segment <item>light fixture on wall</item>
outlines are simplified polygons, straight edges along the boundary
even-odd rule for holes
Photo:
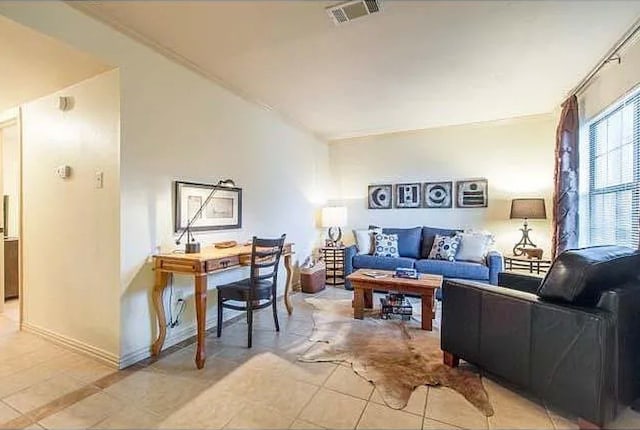
[[[235,187],[235,182],[229,178],[224,180],[221,180],[215,185],[210,193],[189,221],[175,243],[180,246],[182,238],[186,235],[187,237],[187,241],[184,252],[187,254],[199,253],[201,249],[200,243],[195,240],[191,231],[191,228],[193,224],[200,216],[203,210],[208,204],[216,192],[222,189]]]
[[[529,234],[531,230],[528,226],[528,219],[546,219],[546,213],[545,202],[543,198],[519,198],[517,199],[513,199],[511,204],[510,219],[523,219],[523,227],[521,228],[522,236],[519,242],[516,243],[513,249],[513,254],[517,256],[523,255],[526,247],[536,248],[536,246],[530,239]]]
[[[328,228],[328,236],[335,247],[342,238],[342,232],[341,228],[347,225],[347,211],[346,207],[326,207],[322,209],[322,227]]]

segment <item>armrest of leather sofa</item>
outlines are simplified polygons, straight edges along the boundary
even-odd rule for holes
[[[614,317],[607,310],[571,306],[541,300],[536,295],[518,290],[462,280],[446,280],[443,285],[443,300],[441,334],[441,346],[444,351],[470,362],[517,385],[527,388],[549,404],[572,413],[588,421],[602,426],[615,416],[617,397],[616,325]]]
[[[515,273],[505,272],[500,272],[498,275],[498,286],[535,294],[542,283],[542,278]]]
[[[618,371],[617,379],[619,400],[624,405],[628,405],[640,397],[640,281],[634,281],[623,285],[615,289],[606,291],[600,297],[597,307],[610,313],[615,322],[617,339]]]
[[[352,245],[345,248],[344,255],[345,253],[344,270],[345,281],[344,285],[346,290],[352,290],[353,288],[350,281],[345,278],[353,272],[353,258],[357,253],[357,249],[356,245]]]
[[[490,251],[486,257],[486,263],[489,268],[489,283],[493,285],[498,285],[498,274],[503,271],[504,264],[503,257],[501,253],[497,251]]]

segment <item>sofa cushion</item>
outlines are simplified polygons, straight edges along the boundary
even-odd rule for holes
[[[429,259],[445,260],[453,262],[456,260],[456,256],[460,242],[460,238],[458,235],[450,236],[446,236],[436,235],[431,251],[429,255]]]
[[[557,300],[584,306],[594,306],[603,291],[613,289],[620,285],[638,278],[640,263],[640,252],[627,247],[617,246],[597,246],[566,251],[561,254],[556,258],[538,291],[539,297],[550,300]]]
[[[434,240],[436,235],[448,236],[452,236],[461,231],[462,230],[447,229],[428,227],[423,227],[421,234],[421,254],[420,254],[422,258],[428,258],[433,245]]]
[[[382,232],[386,234],[396,234],[398,237],[398,249],[400,257],[418,258],[420,257],[421,237],[422,227],[416,227],[414,228],[383,228]]]
[[[363,230],[354,229],[353,233],[355,240],[358,254],[373,254],[375,241],[374,238],[374,234],[380,230],[371,229]]]
[[[460,239],[460,243],[458,249],[455,259],[461,261],[466,261],[480,263],[484,262],[488,253],[490,244],[492,243],[492,235],[483,233],[477,233],[473,232],[471,233],[460,233],[457,235]]]
[[[408,268],[413,268],[415,261],[414,259],[403,257],[398,257],[394,258],[390,257],[381,257],[370,255],[356,255],[353,259],[353,268],[356,269],[362,268],[384,270],[394,270],[399,267]]]
[[[489,279],[489,269],[486,265],[477,263],[456,261],[454,262],[443,260],[424,259],[415,261],[415,267],[418,272],[439,275],[441,275],[446,278],[455,278],[485,281]]]
[[[379,257],[388,257],[395,258],[399,257],[398,244],[398,236],[395,234],[387,234],[379,232],[375,232],[374,235],[374,251],[373,255]]]

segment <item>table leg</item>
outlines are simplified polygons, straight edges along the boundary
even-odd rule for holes
[[[205,342],[206,326],[207,296],[207,283],[208,279],[206,275],[196,275],[195,280],[195,301],[197,325],[197,344],[195,362],[198,369],[202,369],[204,367],[206,359],[206,346]]]
[[[155,281],[152,296],[152,302],[156,314],[158,325],[158,336],[152,345],[152,355],[157,356],[161,351],[165,341],[167,328],[164,304],[163,299],[163,294],[168,282],[168,273],[156,269],[155,274]]]
[[[423,330],[427,330],[432,331],[433,305],[433,294],[424,294],[421,298],[421,305],[422,309],[421,324]]]
[[[364,290],[354,285],[354,304],[353,309],[354,315],[354,319],[364,319]]]
[[[451,353],[446,351],[443,351],[443,363],[449,367],[450,367],[454,368],[459,366],[459,361],[460,361],[459,357],[458,357]]]
[[[367,290],[364,290],[364,307],[368,309],[372,309],[373,307],[373,290],[369,289],[365,289]]]
[[[289,254],[284,256],[284,265],[286,272],[286,282],[284,296],[284,301],[288,314],[291,315],[293,311],[293,306],[290,300],[289,294],[292,288],[292,261],[291,254]]]

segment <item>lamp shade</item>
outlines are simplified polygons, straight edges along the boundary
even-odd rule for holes
[[[513,199],[511,205],[510,219],[546,219],[546,213],[545,202],[543,198],[521,198],[517,199]]]
[[[342,227],[346,226],[347,220],[347,211],[346,207],[326,207],[322,209],[322,226],[327,228],[332,227]]]

